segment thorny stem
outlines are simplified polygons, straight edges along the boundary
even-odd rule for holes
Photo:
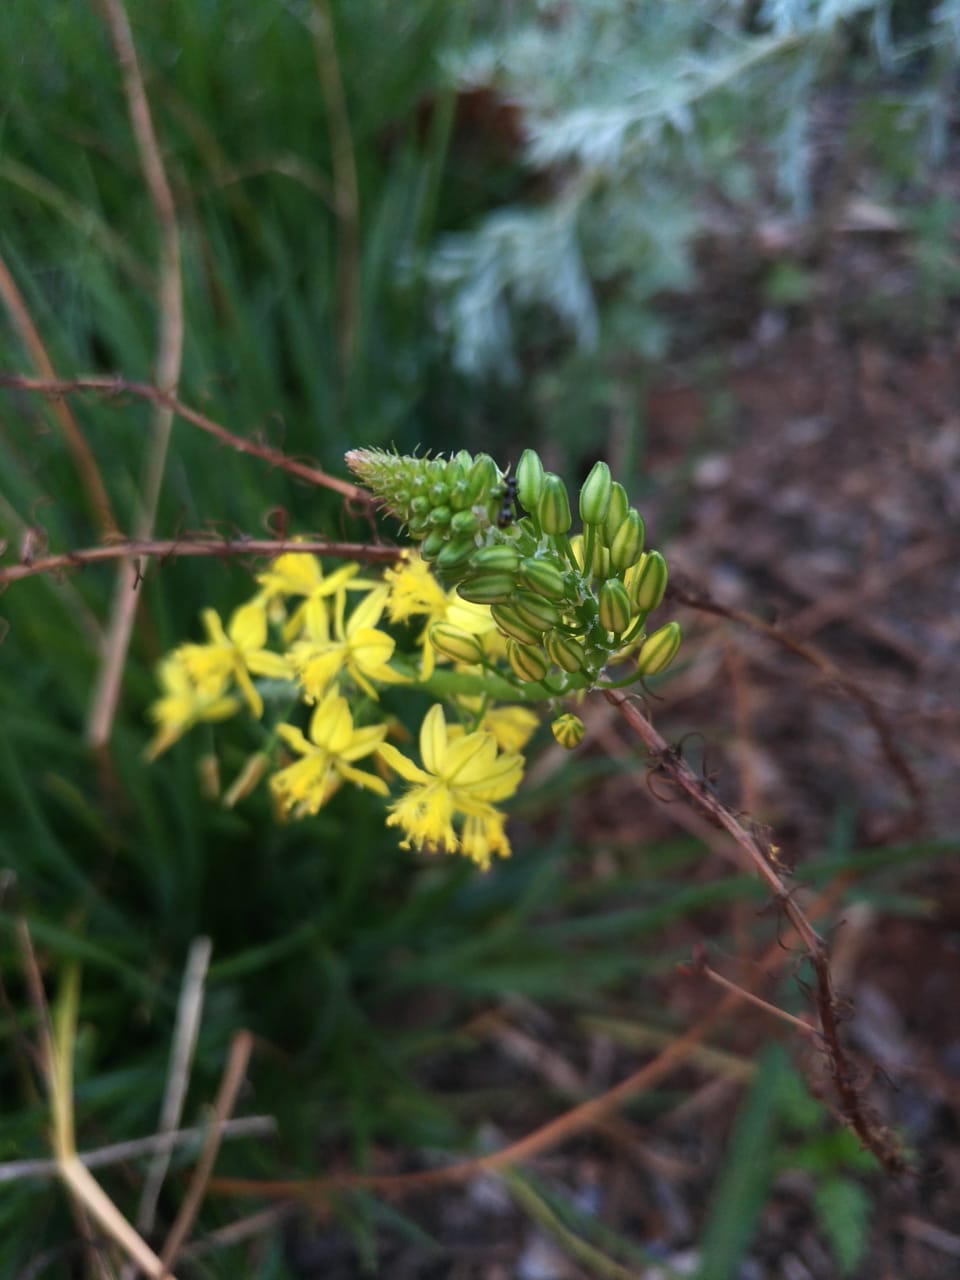
[[[63,438],[72,456],[76,470],[89,505],[96,518],[104,537],[116,536],[118,527],[95,457],[79,425],[65,402],[59,400],[53,404],[53,414],[57,421]],[[56,375],[48,353],[13,277],[0,255],[0,295],[35,367],[44,378],[54,379]]]
[[[827,946],[784,883],[769,854],[689,767],[676,749],[672,748],[634,704],[623,693],[607,689],[603,694],[621,713],[656,761],[657,769],[665,774],[709,820],[726,831],[745,854],[797,934],[813,968],[815,1001],[831,1077],[840,1102],[842,1114],[861,1142],[892,1174],[906,1170],[906,1162],[896,1142],[867,1112],[855,1079],[855,1071],[841,1043],[839,1031],[838,1002],[833,986]]]
[[[223,559],[240,556],[262,556],[272,559],[284,554],[316,554],[377,563],[393,563],[401,558],[402,549],[388,545],[338,542],[323,538],[290,540],[284,539],[253,539],[241,535],[234,537],[206,537],[194,539],[135,539],[94,547],[29,559],[16,564],[0,566],[0,587],[34,575],[60,572],[67,569],[129,557],[156,557],[162,560],[173,558],[208,556]]]
[[[90,391],[109,396],[129,395],[169,408],[174,414],[218,439],[236,452],[256,457],[270,465],[306,481],[332,490],[368,510],[372,504],[371,495],[367,490],[315,467],[290,458],[279,449],[233,433],[214,420],[185,404],[172,393],[150,383],[133,381],[117,376],[92,375],[63,380],[30,377],[19,374],[0,372],[0,386],[56,397]]]
[[[674,578],[667,588],[666,597],[704,612],[735,621],[768,638],[816,667],[849,697],[859,704],[874,730],[891,769],[901,780],[912,802],[912,820],[915,827],[922,824],[926,797],[920,783],[896,742],[891,728],[875,700],[866,689],[825,656],[819,649],[745,611],[723,605],[711,598],[708,593],[683,580]]]

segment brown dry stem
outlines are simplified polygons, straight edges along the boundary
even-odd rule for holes
[[[814,996],[829,1072],[845,1119],[866,1149],[870,1150],[891,1174],[904,1172],[906,1165],[898,1144],[869,1113],[856,1081],[856,1072],[842,1044],[839,1031],[840,1011],[832,980],[827,946],[785,884],[770,854],[690,768],[676,749],[670,746],[627,695],[617,690],[606,690],[605,695],[641,739],[657,767],[713,823],[727,832],[745,855],[801,941],[814,973]]]
[[[263,557],[274,559],[283,554],[316,554],[368,562],[390,564],[401,558],[403,549],[388,545],[337,542],[326,539],[257,539],[238,536],[233,538],[206,536],[201,538],[132,540],[35,558],[25,562],[0,567],[0,587],[38,574],[57,573],[119,558],[154,557],[162,560],[187,557],[214,557],[225,560],[240,557]]]
[[[685,579],[674,579],[667,588],[667,597],[689,607],[737,622],[772,641],[817,668],[826,678],[860,706],[873,729],[890,768],[900,779],[911,801],[911,824],[915,829],[922,825],[925,806],[925,793],[915,773],[896,743],[894,731],[876,700],[859,682],[847,674],[816,647],[747,612],[718,603],[703,589]]]
[[[397,1196],[468,1182],[479,1174],[492,1173],[541,1155],[583,1132],[602,1124],[613,1111],[655,1085],[697,1054],[698,1049],[715,1026],[744,1001],[745,993],[738,989],[728,991],[717,1007],[678,1037],[640,1069],[604,1093],[574,1107],[498,1151],[440,1168],[404,1174],[336,1174],[321,1178],[278,1180],[211,1178],[208,1190],[217,1194],[298,1200],[323,1207],[334,1194],[347,1190],[366,1190]],[[761,967],[773,971],[787,964],[791,955],[777,942],[761,957]],[[832,909],[837,891],[835,886],[824,892],[809,911],[813,919]]]
[[[118,526],[94,455],[68,404],[63,399],[52,402],[52,410],[64,441],[73,458],[75,468],[92,513],[104,538],[119,536]],[[11,319],[34,366],[43,379],[53,380],[57,377],[48,353],[19,290],[4,260],[0,255],[0,293]]]
[[[155,371],[156,383],[165,393],[174,394],[179,380],[183,348],[184,322],[179,235],[174,200],[159,149],[130,26],[122,0],[101,0],[116,58],[122,74],[129,115],[160,238],[160,269],[158,293],[159,325]],[[95,749],[103,749],[109,740],[116,712],[125,663],[140,594],[136,589],[140,572],[127,563],[119,571],[105,648],[87,720],[86,738]],[[151,443],[147,456],[141,494],[141,511],[137,532],[140,537],[148,537],[153,529],[174,415],[168,404],[155,404]]]
[[[33,378],[13,373],[0,373],[0,387],[8,387],[55,397],[90,392],[112,397],[131,396],[168,408],[174,414],[216,438],[236,452],[259,458],[270,466],[308,482],[331,490],[368,510],[373,503],[370,493],[353,483],[332,475],[315,466],[290,458],[279,449],[233,433],[214,420],[185,404],[174,395],[153,384],[130,380],[117,376],[82,376],[65,380]]]

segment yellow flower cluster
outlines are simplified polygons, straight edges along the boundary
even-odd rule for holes
[[[402,830],[402,847],[461,852],[483,868],[510,851],[499,804],[514,794],[524,772],[522,750],[538,725],[538,717],[526,707],[494,704],[485,696],[450,695],[458,720],[450,724],[438,702],[425,715],[419,735],[420,765],[385,740],[396,722],[380,710],[383,687],[430,682],[439,662],[467,675],[484,671],[502,657],[503,639],[487,606],[467,603],[451,590],[445,590],[419,555],[412,551],[380,580],[363,578],[353,563],[326,573],[315,555],[284,553],[257,580],[259,591],[224,623],[213,609],[203,611],[206,642],[183,644],[161,660],[158,676],[163,692],[148,711],[157,728],[146,755],[153,760],[198,723],[227,720],[245,705],[259,722],[266,706],[304,704],[311,709],[305,732],[278,714],[255,758],[258,766],[246,769],[227,794],[232,804],[262,777],[264,759],[275,766],[268,783],[281,813],[297,818],[316,814],[346,781],[386,797],[394,774],[408,784],[403,795],[388,805],[386,822]],[[384,618],[393,624],[415,623],[416,655],[397,653],[397,640],[386,628]],[[357,761],[372,759],[377,772],[357,767]],[[445,630],[447,645],[433,642],[439,627]]]

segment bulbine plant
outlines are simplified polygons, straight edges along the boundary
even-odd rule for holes
[[[233,805],[265,776],[280,815],[299,818],[315,814],[347,782],[385,798],[397,777],[407,786],[387,807],[386,822],[400,829],[405,847],[463,853],[484,869],[511,850],[500,805],[514,794],[523,777],[523,749],[539,724],[538,710],[549,710],[555,740],[572,749],[583,739],[584,724],[569,706],[592,690],[618,690],[664,670],[676,655],[682,635],[675,621],[648,632],[647,618],[663,602],[668,570],[660,552],[644,550],[644,521],[604,461],[596,463],[578,493],[581,531],[574,535],[570,496],[562,478],[545,471],[537,453],[526,449],[513,476],[502,471],[488,454],[406,458],[383,450],[357,449],[347,454],[347,464],[375,500],[403,524],[415,544],[377,579],[352,562],[331,568],[311,553],[286,552],[257,577],[258,591],[224,623],[213,610],[204,611],[205,643],[185,643],[164,657],[158,670],[164,693],[150,708],[157,729],[147,753],[153,759],[199,721],[221,721],[245,709],[263,725],[264,742],[226,793]],[[419,764],[390,737],[403,742],[400,723],[384,711],[381,695],[386,688],[433,697],[419,730]],[[302,728],[290,720],[305,705]],[[405,626],[399,641],[389,626]]]
[[[787,883],[775,848],[758,825],[733,813],[654,726],[630,688],[664,671],[677,656],[682,632],[673,619],[648,630],[648,619],[667,597],[667,563],[658,551],[645,549],[644,521],[604,462],[597,462],[578,491],[580,530],[576,532],[568,487],[528,449],[511,475],[486,454],[457,453],[450,458],[406,456],[380,449],[352,449],[345,458],[361,487],[288,459],[268,446],[250,444],[155,387],[96,377],[63,382],[6,376],[9,385],[49,393],[126,390],[173,409],[227,443],[353,500],[364,495],[402,524],[412,545],[334,543],[324,539],[137,539],[53,555],[21,554],[20,563],[0,567],[0,584],[122,556],[267,555],[270,564],[256,575],[256,592],[224,622],[212,608],[202,612],[206,640],[184,642],[162,658],[157,669],[162,692],[148,710],[156,729],[145,752],[152,761],[197,724],[226,721],[244,709],[258,727],[262,741],[224,792],[224,803],[235,806],[265,780],[279,821],[315,816],[346,782],[369,792],[406,849],[465,855],[484,871],[511,851],[503,805],[516,793],[524,773],[524,749],[546,713],[557,743],[575,749],[586,732],[577,710],[585,696],[602,696],[616,708],[641,742],[651,769],[734,842],[798,941],[810,967],[815,1021],[797,1019],[727,981],[698,957],[697,969],[732,990],[728,999],[753,1001],[815,1040],[844,1122],[890,1173],[906,1167],[899,1144],[870,1111],[840,1036],[842,1008],[834,990],[827,946]],[[409,697],[431,702],[420,722],[418,752],[393,705]],[[837,682],[870,711],[873,705],[861,688],[837,671]],[[783,641],[823,669],[821,655],[787,638]],[[695,607],[717,608],[682,589],[671,594]],[[627,1096],[632,1077],[610,1095]]]

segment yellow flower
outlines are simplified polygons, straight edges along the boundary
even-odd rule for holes
[[[385,724],[355,728],[347,700],[332,687],[316,707],[310,720],[309,741],[300,730],[289,724],[277,725],[278,735],[303,758],[274,774],[270,781],[271,789],[284,809],[298,817],[316,813],[347,780],[382,795],[387,795],[387,786],[379,776],[354,768],[352,762],[377,750],[387,731]]]
[[[506,752],[519,752],[524,748],[540,724],[540,717],[527,707],[516,705],[488,707],[480,717],[477,728],[493,734],[499,748]],[[458,705],[475,715],[479,713],[483,701],[481,697],[461,696],[457,699]],[[462,735],[462,729],[455,725],[447,727],[450,738]],[[466,670],[480,670],[480,668],[462,668]]]
[[[165,693],[149,707],[147,714],[158,726],[158,731],[145,750],[146,760],[153,761],[193,726],[202,721],[220,721],[235,713],[241,704],[235,697],[223,696],[227,678],[218,682],[210,679],[202,689],[195,683],[183,661],[174,653],[166,656],[158,666],[158,680]]]
[[[438,655],[430,641],[430,629],[437,622],[447,623],[471,635],[479,636],[497,629],[488,606],[475,604],[462,600],[453,589],[448,592],[443,589],[429,566],[416,551],[408,551],[399,565],[386,571],[384,579],[389,591],[387,610],[392,621],[404,622],[415,616],[426,616],[426,622],[417,642],[421,649],[420,680],[427,681],[433,673]]]
[[[396,643],[387,633],[376,628],[387,601],[387,587],[379,587],[371,592],[353,611],[349,619],[344,622],[345,594],[338,594],[335,607],[334,635],[331,640],[326,622],[309,613],[306,620],[306,638],[292,646],[289,655],[301,681],[306,700],[311,702],[321,698],[334,679],[344,671],[375,701],[378,696],[371,680],[387,683],[402,683],[407,679],[388,666]]]
[[[265,573],[256,576],[262,589],[257,598],[269,610],[275,601],[291,596],[303,596],[303,600],[283,626],[284,640],[288,643],[300,633],[308,615],[320,610],[325,616],[326,600],[346,590],[368,590],[375,585],[371,580],[355,579],[360,567],[355,564],[346,564],[325,577],[320,560],[315,555],[290,552],[279,556]]]
[[[221,691],[231,678],[235,679],[253,714],[259,718],[263,710],[262,700],[250,678],[250,674],[282,679],[290,679],[290,669],[284,657],[264,649],[267,636],[267,619],[263,606],[255,601],[237,609],[232,615],[225,631],[219,615],[212,609],[203,610],[202,617],[208,637],[207,644],[185,644],[174,651],[174,656],[182,663],[197,686],[211,696]]]
[[[405,795],[391,806],[387,824],[401,827],[405,836],[401,846],[463,852],[485,870],[489,867],[492,855],[509,856],[510,848],[504,829],[504,816],[493,804],[513,795],[522,777],[523,757],[514,753],[498,754],[495,736],[484,731],[458,736],[447,727],[441,705],[435,704],[425,716],[420,733],[421,769],[390,744],[382,743],[377,751],[385,762],[411,784]],[[458,835],[452,820],[463,817],[462,834]]]
[[[509,752],[519,752],[524,748],[540,724],[539,716],[528,708],[516,705],[508,705],[499,707],[488,708],[480,722],[480,727],[492,733],[502,751]]]

